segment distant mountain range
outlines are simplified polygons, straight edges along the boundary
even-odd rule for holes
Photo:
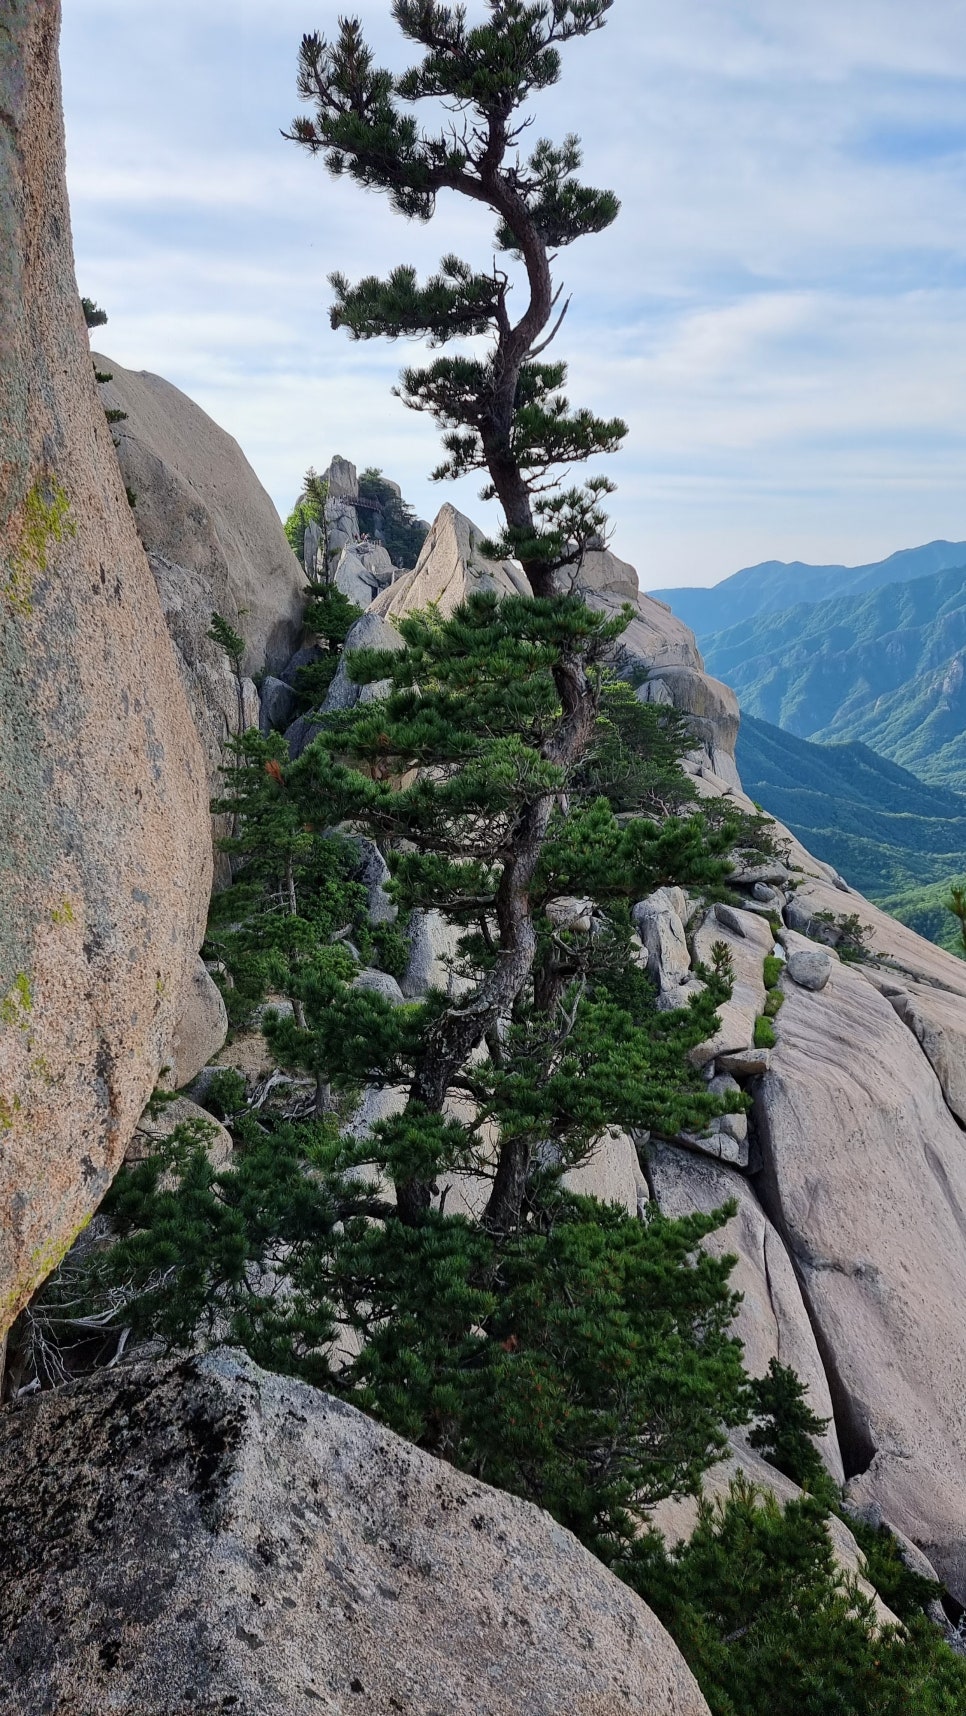
[[[710,588],[686,587],[650,591],[698,634],[699,643],[704,637],[745,620],[800,604],[849,595],[860,595],[892,583],[907,582],[966,564],[966,542],[936,541],[920,547],[900,551],[879,562],[856,567],[812,565],[808,563],[769,561],[741,570]]]
[[[734,687],[743,712],[736,757],[745,789],[763,808],[786,823],[811,851],[837,867],[848,881],[921,933],[954,949],[957,928],[945,908],[950,882],[966,878],[966,731],[966,544],[937,541],[858,568],[770,562],[744,569],[712,588],[653,591],[696,631],[709,672]]]
[[[734,688],[743,711],[815,741],[858,740],[932,784],[966,790],[966,566],[831,600],[806,603],[744,621],[701,640],[708,670]]]
[[[745,791],[766,810],[787,825],[809,850],[836,867],[852,885],[920,932],[953,949],[958,928],[944,906],[951,880],[963,880],[966,873],[966,797],[942,787],[931,786],[859,743],[821,745],[806,741],[768,723],[743,714],[737,748],[737,761]]]

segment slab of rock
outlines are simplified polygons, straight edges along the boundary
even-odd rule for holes
[[[745,932],[742,913],[729,905],[718,902],[713,908],[716,921],[741,939],[745,939]]]
[[[662,1212],[674,1218],[698,1211],[707,1214],[734,1200],[738,1207],[736,1216],[702,1243],[711,1256],[738,1254],[732,1284],[742,1295],[734,1331],[745,1347],[744,1362],[750,1376],[764,1376],[772,1358],[795,1370],[808,1389],[808,1404],[820,1417],[832,1420],[833,1409],[828,1381],[790,1255],[747,1180],[728,1167],[670,1145],[651,1143],[647,1151],[649,1178]],[[827,1434],[815,1443],[826,1465],[838,1483],[843,1480],[843,1466],[834,1424],[830,1424]]]
[[[691,978],[691,957],[687,942],[683,919],[685,912],[684,895],[680,889],[662,888],[634,906],[632,916],[636,928],[646,951],[648,971],[662,993],[675,991]]]
[[[322,529],[315,520],[309,520],[305,528],[303,548],[303,565],[309,582],[315,582],[325,574],[325,544]]]
[[[262,683],[260,705],[260,730],[266,735],[275,730],[284,731],[292,722],[296,701],[296,694],[292,687],[281,679],[268,675]]]
[[[716,943],[726,943],[734,966],[734,980],[732,997],[718,1008],[720,1026],[714,1037],[691,1051],[692,1064],[699,1066],[746,1049],[753,1043],[756,1018],[762,1013],[766,994],[763,971],[763,959],[772,952],[773,938],[768,923],[752,912],[734,912],[740,931],[723,924],[713,910],[708,912],[694,939],[695,959],[711,967],[712,951]],[[734,1073],[735,1066],[722,1064],[721,1069]]]
[[[124,482],[136,497],[133,516],[146,549],[207,763],[210,798],[223,792],[222,766],[226,741],[259,722],[258,699],[249,704],[223,651],[208,635],[214,614],[220,615],[245,641],[240,673],[248,682],[256,671],[277,674],[298,641],[307,582],[271,501],[236,442],[181,391],[156,375],[127,370],[106,356],[95,357],[97,367],[114,378],[99,389],[103,406],[128,413],[113,431]],[[216,844],[229,831],[225,819],[215,818],[212,829],[218,886],[230,881],[229,863]]]
[[[362,545],[346,544],[340,553],[334,576],[335,587],[351,602],[363,610],[367,609],[381,585],[362,559],[359,550]]]
[[[163,1081],[172,1089],[180,1090],[191,1082],[224,1045],[228,1032],[228,1020],[226,1006],[221,992],[201,958],[196,956],[186,983],[182,1011],[172,1038],[169,1065]]]
[[[372,968],[363,968],[353,980],[353,987],[380,994],[394,1005],[404,1005],[406,999],[397,980],[388,973]]]
[[[142,1161],[155,1152],[158,1144],[169,1138],[179,1126],[200,1122],[205,1128],[205,1150],[212,1167],[219,1171],[228,1166],[233,1157],[233,1140],[227,1129],[205,1109],[187,1097],[179,1097],[174,1101],[166,1104],[153,1115],[147,1110],[142,1117],[124,1158],[128,1164]],[[159,1190],[173,1190],[178,1184],[181,1176],[169,1169],[159,1180]]]
[[[375,688],[359,686],[350,678],[344,660],[353,650],[365,649],[399,651],[406,646],[396,626],[370,609],[357,620],[348,632],[344,648],[344,653],[323,705],[324,713],[339,712],[353,707],[362,700],[364,693]]]
[[[908,980],[903,988],[887,995],[900,1019],[913,1033],[939,1080],[947,1105],[962,1125],[966,1126],[966,998],[933,986]]]
[[[242,1710],[249,1716],[314,1716],[318,1710],[416,1716],[707,1716],[707,1706],[673,1642],[649,1609],[545,1513],[432,1459],[332,1397],[260,1371],[241,1356],[222,1352],[199,1360],[123,1366],[3,1412],[0,1471],[0,1668],[6,1716],[58,1709],[142,1716],[147,1711]]]
[[[928,1554],[961,1602],[966,1596],[966,1359],[961,1310],[966,1291],[966,1162],[962,1133],[943,1100],[942,1088],[914,1036],[858,970],[835,962],[827,988],[818,996],[789,984],[769,1073],[756,1088],[756,1123],[764,1154],[764,1202],[792,1252],[826,1362],[851,1495],[861,1503],[872,1501]]]
[[[768,1071],[770,1064],[771,1050],[750,1047],[746,1049],[720,1054],[714,1063],[717,1070],[739,1079],[749,1080],[761,1076]]]
[[[608,1129],[587,1160],[564,1174],[564,1184],[572,1191],[582,1196],[592,1197],[606,1203],[616,1203],[634,1217],[646,1209],[649,1199],[647,1183],[641,1169],[635,1142],[629,1133],[616,1129]]]
[[[452,996],[464,993],[469,986],[469,980],[458,975],[454,970],[460,931],[437,910],[416,910],[411,915],[409,927],[410,955],[406,971],[400,982],[403,995],[411,999],[421,997],[432,987]]]
[[[128,419],[114,429],[124,481],[136,495],[135,518],[147,550],[199,577],[207,593],[207,610],[196,615],[198,629],[206,632],[214,610],[245,637],[243,672],[280,669],[298,640],[307,585],[303,571],[291,549],[276,510],[236,441],[180,390],[156,375],[125,369],[109,357],[97,355],[97,368],[114,376],[100,391],[104,405],[125,410]]]
[[[93,374],[72,260],[57,52],[59,7],[50,0],[19,0],[4,9],[0,63],[0,695],[0,1279],[0,1334],[77,1236],[109,1186],[171,1046],[204,926],[212,878],[205,764],[150,570],[135,528]]]
[[[827,910],[838,916],[855,913],[868,932],[868,944],[877,956],[880,970],[893,973],[901,983],[904,974],[927,985],[966,998],[966,962],[923,938],[853,891],[845,898],[833,883],[816,875],[809,875],[803,879],[795,894],[796,901],[812,912]]]
[[[373,612],[385,618],[402,615],[435,604],[446,619],[472,591],[495,591],[501,594],[531,594],[521,569],[512,562],[495,562],[482,553],[483,533],[468,519],[448,503],[441,510],[430,530],[414,570],[399,577],[374,600]]]

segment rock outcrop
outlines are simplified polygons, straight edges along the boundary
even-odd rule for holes
[[[755,1105],[764,1146],[764,1202],[788,1243],[825,1359],[847,1474],[858,1499],[873,1502],[924,1549],[961,1601],[966,1595],[966,1351],[959,1305],[966,1290],[966,1153],[961,1129],[945,1104],[941,1087],[915,1037],[861,972],[835,961],[829,983],[819,994],[788,984],[769,1072],[759,1086]]]
[[[101,403],[97,397],[71,252],[57,58],[59,7],[54,0],[15,0],[4,9],[0,96],[0,387],[4,406],[0,463],[0,1334],[103,1198],[162,1065],[169,1061],[205,921],[212,872],[205,767],[150,570],[136,532]]]
[[[235,440],[180,390],[154,374],[127,370],[106,356],[96,356],[97,369],[113,378],[99,389],[103,406],[127,414],[114,428],[117,455],[140,535],[146,549],[207,762],[210,797],[223,793],[222,765],[226,740],[259,723],[259,698],[251,676],[256,673],[279,674],[300,641],[306,580],[286,538],[275,508]],[[245,647],[237,670],[209,634],[213,614],[218,614],[243,638]],[[220,883],[228,878],[226,859],[216,858]],[[228,831],[223,818],[214,825],[215,840]]]
[[[648,1608],[546,1514],[430,1458],[343,1404],[298,1383],[269,1376],[235,1354],[220,1353],[201,1360],[125,1366],[7,1411],[0,1420],[0,1672],[6,1716],[57,1710],[136,1716],[163,1711],[238,1709],[252,1716],[310,1716],[317,1710],[430,1716],[707,1716],[707,1706],[674,1644]]]

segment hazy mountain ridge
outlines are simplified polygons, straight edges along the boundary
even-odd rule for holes
[[[909,582],[966,563],[966,544],[938,540],[919,547],[901,550],[883,560],[855,567],[771,560],[742,569],[711,587],[683,587],[654,590],[648,593],[669,605],[674,613],[694,630],[702,646],[707,635],[746,620],[807,602],[814,603],[849,594],[857,595],[894,583]]]

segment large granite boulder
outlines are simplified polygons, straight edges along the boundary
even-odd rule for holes
[[[517,594],[530,595],[529,587],[520,568],[510,561],[496,562],[484,555],[480,546],[484,534],[468,519],[448,503],[441,510],[430,530],[414,570],[403,574],[376,598],[372,610],[385,618],[400,617],[435,604],[444,618],[448,616],[474,591],[495,591],[502,595]]]
[[[829,984],[818,994],[788,983],[777,1045],[756,1093],[756,1123],[764,1155],[763,1200],[795,1263],[829,1380],[850,1494],[863,1503],[873,1502],[925,1551],[962,1602],[966,1597],[966,1354],[961,1309],[966,1289],[966,1155],[961,1128],[946,1106],[940,1084],[916,1038],[861,971],[833,960]]]
[[[318,1711],[416,1716],[707,1716],[707,1706],[674,1644],[649,1609],[545,1513],[434,1460],[339,1401],[260,1371],[238,1355],[223,1352],[200,1360],[124,1366],[0,1415],[0,1670],[5,1716],[36,1716],[41,1709],[142,1716],[178,1711],[244,1711],[246,1716],[310,1716]]]
[[[279,673],[299,641],[307,583],[272,503],[235,440],[179,389],[154,374],[127,370],[106,356],[97,356],[97,367],[114,378],[99,389],[103,404],[128,414],[113,430],[123,478],[134,499],[134,517],[149,558],[207,762],[210,797],[218,797],[225,790],[222,772],[226,741],[260,722],[259,700],[251,676],[257,672]],[[213,614],[219,614],[245,641],[238,674],[209,633]],[[219,884],[229,880],[227,861],[220,853],[216,859]],[[212,831],[216,844],[229,830],[225,820],[216,817]]]
[[[204,926],[212,877],[204,762],[147,560],[139,541],[93,374],[72,259],[57,54],[60,9],[54,0],[13,0],[4,7],[0,64],[0,643],[0,1334],[85,1224],[109,1185],[172,1044]]]
[[[135,497],[134,513],[145,548],[190,574],[197,574],[207,595],[205,609],[195,617],[200,631],[207,631],[212,611],[224,617],[244,638],[243,674],[267,669],[277,673],[298,643],[306,588],[305,575],[288,542],[274,506],[236,441],[172,383],[150,373],[127,370],[107,356],[96,356],[97,367],[114,378],[98,390],[105,405],[128,413],[114,431],[123,478]]]

